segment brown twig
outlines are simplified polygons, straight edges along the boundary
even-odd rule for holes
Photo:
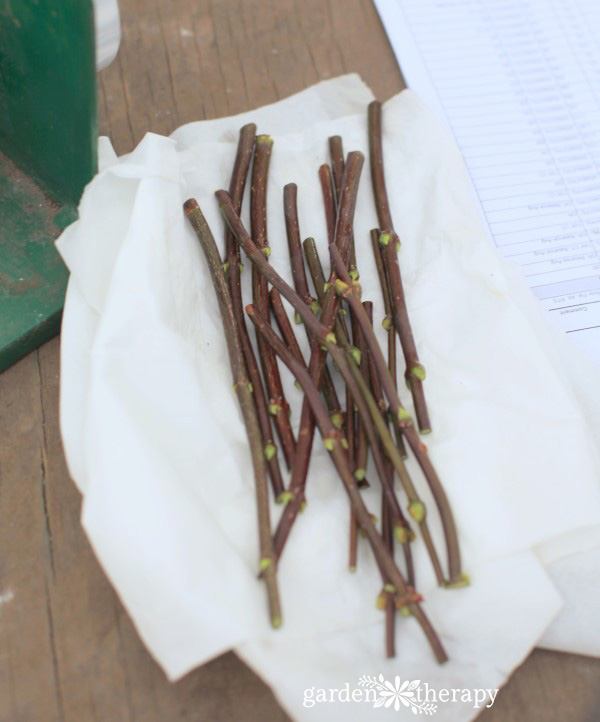
[[[320,306],[318,301],[310,294],[304,265],[297,207],[297,186],[293,182],[284,186],[284,213],[292,273],[293,282],[296,291],[314,313],[318,313]],[[343,416],[339,400],[329,370],[325,364],[323,377],[322,388],[331,413],[336,422],[341,425],[343,421]],[[308,343],[312,346],[314,340],[307,328]]]
[[[411,548],[411,543],[414,539],[414,533],[410,527],[408,522],[401,512],[394,530],[397,540],[402,544],[407,570],[407,577],[412,586],[415,586],[414,566]],[[369,380],[373,396],[384,417],[387,411],[387,405],[383,396],[379,379],[375,365],[373,361],[372,354],[368,351]],[[363,305],[371,323],[373,326],[372,305],[370,302],[364,302]],[[386,467],[388,471],[388,476],[393,480],[394,467],[390,459],[387,459]],[[385,506],[387,502],[384,497],[382,504]],[[402,453],[403,448],[398,447],[398,451]]]
[[[380,568],[393,585],[396,603],[400,606],[407,607],[419,623],[427,637],[438,661],[443,662],[448,659],[441,642],[419,604],[421,597],[407,584],[375,527],[350,469],[343,446],[341,433],[333,426],[324,403],[308,370],[281,341],[265,320],[250,306],[245,309],[258,330],[269,342],[277,354],[288,367],[302,386],[309,402],[326,447],[338,472],[352,505],[359,525],[367,537]]]
[[[250,448],[255,480],[259,533],[260,560],[259,566],[267,588],[271,623],[273,627],[280,627],[282,620],[276,573],[276,559],[274,553],[270,527],[269,497],[266,467],[258,418],[252,395],[252,388],[247,374],[229,288],[224,274],[222,261],[212,234],[195,199],[189,199],[184,206],[184,210],[199,239],[209,267],[214,288],[218,299],[229,356],[235,391],[239,402],[244,420]]]
[[[253,397],[257,410],[261,432],[264,453],[267,460],[269,475],[275,498],[279,503],[284,500],[284,488],[276,446],[273,438],[271,422],[266,396],[261,375],[245,322],[241,288],[241,263],[239,247],[226,225],[225,235],[226,255],[225,272],[229,285],[234,313],[248,375],[253,386]],[[256,128],[255,124],[248,124],[240,130],[238,146],[230,183],[229,191],[236,213],[240,213],[244,191],[255,143]]]
[[[369,142],[372,182],[380,230],[379,242],[384,248],[384,254],[394,325],[399,336],[405,360],[406,368],[405,377],[411,391],[419,428],[422,433],[430,433],[431,426],[423,389],[423,381],[425,377],[425,369],[419,360],[407,309],[397,254],[398,236],[394,230],[384,177],[381,112],[381,103],[373,101],[368,108]]]
[[[319,169],[319,176],[323,199],[328,238],[328,243],[333,243],[334,239],[336,216],[336,212],[335,193],[333,185],[333,181],[330,168],[327,164],[322,164]]]
[[[304,502],[304,492],[314,434],[314,423],[309,405],[305,398],[302,407],[296,456],[288,491],[295,496],[285,507],[275,533],[275,547],[278,558],[282,551],[292,526]],[[349,256],[352,225],[360,176],[364,159],[360,152],[349,153],[344,175],[344,179],[336,223],[335,242],[339,245],[343,257]],[[247,243],[246,252],[256,267],[261,268],[261,263],[254,251],[256,247],[246,232],[225,191],[217,191],[217,197],[226,220],[240,244]],[[320,320],[325,327],[332,328],[337,314],[339,303],[332,283],[329,290],[325,295]],[[325,364],[326,351],[316,342],[313,346],[309,363],[309,370],[317,386],[321,385]],[[311,322],[306,322],[308,317],[313,321],[317,321],[316,317],[300,298],[300,308],[295,308],[308,328],[311,329]],[[265,255],[258,251],[261,260],[266,262],[261,269],[271,268]],[[284,284],[298,302],[298,297],[288,285]],[[279,285],[275,287],[289,300]],[[331,281],[335,280],[335,274],[331,274]],[[266,274],[267,281],[271,282]]]
[[[340,136],[333,136],[329,138],[330,157],[333,171],[333,185],[336,192],[336,205],[339,205],[339,201],[341,194],[341,184],[345,167],[343,145],[342,140]],[[349,264],[349,268],[351,276],[354,280],[358,280],[359,276],[357,266],[354,235],[352,231],[351,240],[351,246]]]
[[[269,396],[269,411],[273,416],[287,466],[292,468],[296,444],[289,417],[289,407],[285,399],[275,355],[270,347],[259,336],[258,341],[259,356]],[[251,190],[251,224],[252,234],[259,249],[268,257],[270,251],[267,236],[266,210],[267,206],[267,183],[272,144],[272,139],[266,135],[258,135],[256,139]],[[252,277],[253,301],[255,305],[265,317],[269,317],[268,285],[266,279],[253,269]]]
[[[282,337],[289,348],[299,361],[305,363],[303,355],[290,322],[286,313],[279,293],[275,288],[271,288],[269,294],[271,304],[271,308]]]
[[[440,583],[446,586],[462,586],[468,581],[461,569],[460,553],[456,528],[452,512],[445,492],[427,453],[425,445],[421,443],[412,423],[410,415],[401,404],[382,353],[367,316],[360,302],[359,285],[350,278],[342,257],[335,245],[329,247],[332,263],[339,276],[335,283],[337,293],[349,303],[365,335],[383,388],[392,412],[393,422],[404,435],[420,466],[432,492],[442,520],[448,556],[448,581],[439,580],[439,570],[435,569]],[[414,519],[418,522],[425,518],[425,508],[421,501],[411,503],[409,510]]]
[[[314,347],[330,353],[351,392],[359,412],[365,423],[379,477],[382,481],[383,491],[388,497],[392,510],[397,509],[398,503],[391,485],[386,483],[385,465],[379,453],[378,434],[387,455],[391,459],[409,498],[411,511],[415,516],[420,508],[424,513],[424,506],[420,501],[375,400],[356,363],[355,349],[348,344],[343,351],[338,347],[336,337],[322,321],[316,318],[298,295],[279,275],[252,241],[232,206],[230,198],[225,191],[217,191],[217,197],[223,214],[235,237],[252,263],[296,310],[318,340]],[[285,507],[275,538],[275,550],[278,558],[303,500],[298,493]],[[427,546],[433,559],[435,550],[431,550],[426,534],[427,530],[425,519],[421,518],[419,523]],[[309,365],[309,372],[314,382],[316,374],[313,367]],[[313,350],[311,361],[316,357]]]
[[[396,345],[396,331],[393,318],[388,280],[386,274],[383,256],[383,249],[379,242],[379,229],[373,229],[370,234],[373,253],[383,298],[385,315],[382,324],[387,333],[388,349],[388,367],[393,383],[397,388],[397,368]],[[402,436],[398,434],[396,440],[403,458],[407,458],[407,454],[403,441]]]
[[[369,447],[367,435],[364,425],[359,417],[356,422],[355,463],[354,475],[360,485],[369,486],[368,482],[366,478],[368,459],[368,451]],[[369,384],[368,357],[368,349],[364,335],[356,322],[354,315],[351,314],[352,337],[354,346],[358,349],[360,361],[359,365],[365,382]]]

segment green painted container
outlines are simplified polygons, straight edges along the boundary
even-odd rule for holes
[[[97,110],[93,0],[0,0],[0,372],[58,333],[68,273],[53,245],[63,228],[76,218],[76,208],[84,187],[96,172]]]

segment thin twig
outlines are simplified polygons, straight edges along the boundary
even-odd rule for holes
[[[228,194],[224,191],[217,191],[217,197],[224,217],[247,256],[254,265],[294,308],[317,338],[315,347],[330,353],[351,392],[366,427],[379,477],[382,481],[383,491],[388,497],[392,510],[398,505],[392,486],[386,483],[385,465],[379,455],[378,434],[387,455],[392,461],[410,501],[410,510],[415,519],[422,512],[418,521],[433,563],[436,558],[424,517],[424,507],[409,477],[377,404],[356,363],[354,348],[348,345],[342,350],[338,347],[336,336],[310,310],[294,290],[286,283],[254,244],[232,206]],[[285,506],[275,538],[275,550],[278,558],[303,500],[299,494]],[[311,377],[315,381],[314,367],[309,366]],[[438,563],[433,567],[441,574]],[[313,350],[311,361],[316,357]],[[341,333],[340,342],[345,343]]]
[[[319,302],[310,295],[304,264],[297,207],[297,186],[293,182],[284,186],[284,213],[292,273],[293,282],[296,291],[314,313],[318,313],[320,306]],[[325,365],[322,387],[330,412],[341,426],[343,420],[342,409],[328,368]],[[313,345],[314,339],[306,328],[309,344]]]
[[[333,171],[333,185],[336,192],[336,204],[339,205],[339,201],[341,194],[341,186],[345,167],[343,145],[342,140],[340,136],[333,136],[329,138],[330,157]],[[351,276],[354,280],[358,280],[359,276],[357,268],[356,253],[354,235],[352,231],[351,240],[351,247],[349,263],[349,268]]]
[[[401,404],[390,376],[388,368],[368,318],[360,302],[359,285],[351,280],[343,258],[333,243],[329,248],[331,260],[339,276],[335,284],[336,290],[350,305],[366,337],[378,375],[391,408],[394,423],[404,435],[420,466],[433,494],[442,521],[448,556],[448,580],[442,583],[447,586],[456,586],[466,584],[467,578],[462,574],[457,532],[452,512],[445,492],[427,453],[425,445],[421,443],[408,412]],[[418,522],[425,518],[425,506],[420,502],[411,502],[409,510],[414,519]]]
[[[259,566],[267,588],[271,623],[273,627],[281,627],[282,619],[276,573],[276,559],[274,553],[270,525],[269,497],[266,467],[258,418],[252,395],[252,387],[247,374],[229,288],[224,274],[222,260],[209,227],[195,199],[189,199],[184,206],[184,210],[199,239],[209,267],[214,288],[217,296],[224,329],[235,390],[241,409],[244,420],[250,448],[255,480],[259,535],[260,562]]]
[[[384,177],[381,112],[381,103],[374,101],[368,107],[369,142],[372,182],[380,230],[379,242],[384,248],[384,255],[392,309],[395,327],[399,336],[405,360],[406,368],[405,377],[411,391],[419,428],[422,433],[430,433],[431,426],[423,389],[423,381],[425,377],[425,369],[419,360],[407,309],[397,254],[398,236],[394,230]]]
[[[302,408],[296,453],[299,461],[294,464],[288,490],[294,497],[285,507],[275,533],[275,547],[278,558],[282,551],[292,526],[304,502],[304,492],[314,434],[314,422],[309,405],[305,398]],[[359,152],[349,153],[344,174],[344,179],[336,223],[335,240],[345,258],[349,257],[352,226],[360,175],[365,157]],[[243,226],[231,203],[229,196],[225,191],[217,191],[216,194],[227,223],[255,266],[264,272],[266,268],[271,268],[265,255],[258,251]],[[332,273],[329,291],[325,295],[320,319],[320,323],[307,305],[300,298],[300,308],[295,308],[310,331],[312,321],[328,328],[333,327],[339,306],[339,302],[333,286],[336,276]],[[309,363],[309,370],[317,386],[321,385],[325,364],[326,352],[319,343],[314,342]],[[291,293],[298,304],[299,296],[284,282],[286,293],[265,274],[268,281],[273,285],[290,301],[287,291]]]
[[[333,243],[334,238],[336,215],[335,193],[333,185],[333,181],[330,168],[327,164],[322,164],[319,169],[319,176],[324,206],[328,238],[328,243]]]
[[[269,396],[269,409],[274,418],[277,431],[288,468],[292,468],[296,444],[289,417],[289,407],[285,399],[275,355],[270,347],[259,336],[258,341],[259,356]],[[266,220],[268,172],[273,142],[269,135],[258,135],[256,139],[251,190],[251,224],[252,234],[258,247],[267,256],[271,253],[267,238],[267,224]],[[265,317],[269,317],[268,285],[265,278],[253,270],[252,278],[253,300],[255,305]]]
[[[446,662],[447,656],[440,640],[420,606],[421,597],[406,582],[374,525],[348,464],[340,432],[332,424],[325,405],[309,372],[304,365],[299,362],[259,313],[250,306],[246,310],[259,332],[267,339],[281,359],[288,367],[302,386],[310,404],[325,445],[334,463],[351,502],[359,525],[367,537],[380,567],[394,588],[395,599],[398,606],[407,607],[419,623],[427,637],[438,662]]]
[[[225,230],[226,262],[224,266],[232,299],[232,303],[245,362],[249,377],[253,387],[253,396],[259,419],[264,453],[267,460],[269,475],[275,498],[279,502],[285,501],[284,488],[276,446],[273,437],[271,422],[263,382],[245,322],[241,288],[241,263],[239,247],[226,225]],[[255,143],[256,128],[255,124],[248,124],[241,129],[229,190],[236,213],[240,213],[244,191]]]

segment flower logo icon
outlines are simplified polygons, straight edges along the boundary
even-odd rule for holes
[[[383,707],[389,708],[393,707],[395,711],[399,712],[402,706],[410,708],[414,715],[421,714],[431,715],[436,712],[437,708],[436,704],[425,702],[420,702],[414,692],[419,688],[420,680],[410,681],[406,680],[402,682],[399,676],[395,676],[393,683],[387,680],[380,674],[378,678],[367,676],[361,677],[358,682],[360,686],[371,688],[377,691],[378,696],[373,705],[374,708]]]

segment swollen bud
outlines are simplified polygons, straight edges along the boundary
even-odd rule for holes
[[[273,562],[273,560],[269,558],[264,557],[260,559],[259,566],[261,571],[265,570],[271,566]]]
[[[388,232],[381,232],[378,239],[380,245],[385,246],[383,247],[387,246],[392,238],[392,234]]]
[[[426,512],[424,504],[421,501],[415,500],[409,504],[409,512],[415,521],[420,522],[424,520]]]
[[[335,439],[330,437],[325,437],[323,440],[324,445],[327,450],[331,452],[334,449],[335,445]]]
[[[326,342],[332,344],[336,344],[337,342],[336,335],[332,332],[330,332],[326,335],[325,340]]]
[[[275,456],[277,452],[277,448],[274,444],[270,443],[264,447],[264,452],[265,458],[269,461]]]
[[[407,527],[399,525],[394,525],[394,536],[397,542],[403,545],[411,541],[410,535],[410,531]]]
[[[343,421],[343,417],[341,413],[339,412],[333,412],[330,417],[333,424],[336,429],[341,429],[342,427]]]
[[[350,287],[345,282],[338,278],[338,279],[335,280],[335,284],[334,284],[336,292],[338,295],[342,295],[348,291]]]
[[[424,366],[420,364],[416,364],[411,367],[409,372],[411,376],[423,382],[426,377],[426,372]]]
[[[408,423],[412,421],[412,416],[404,407],[400,406],[398,409],[397,416],[399,422],[404,423]]]
[[[362,356],[361,352],[358,348],[353,346],[351,350],[351,352],[353,359],[357,366],[361,365]]]
[[[357,482],[358,480],[359,482],[364,480],[366,475],[366,470],[363,468],[357,468],[354,473],[354,476]]]
[[[266,258],[269,258],[271,254],[271,250],[269,246],[265,246],[259,250],[264,254]]]

